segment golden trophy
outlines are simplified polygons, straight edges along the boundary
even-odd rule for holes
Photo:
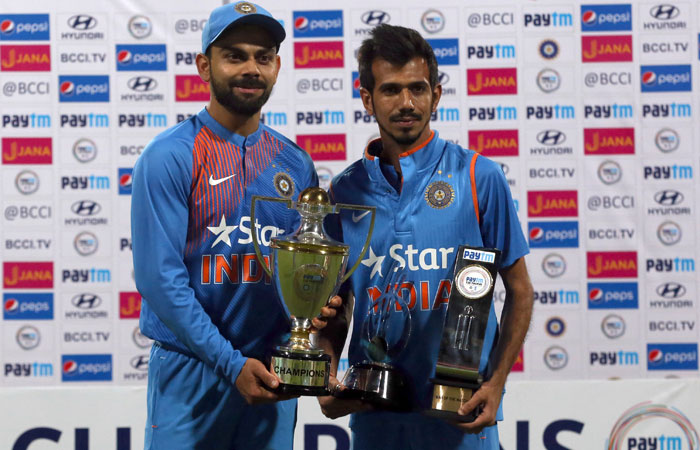
[[[330,364],[330,356],[324,353],[322,349],[314,346],[310,340],[311,319],[319,314],[321,309],[358,267],[369,245],[374,225],[376,209],[372,207],[344,204],[331,205],[327,192],[319,187],[310,187],[301,192],[298,201],[273,197],[252,196],[251,223],[255,223],[255,208],[258,201],[284,202],[288,208],[298,211],[301,216],[301,223],[298,229],[289,235],[270,239],[270,267],[264,260],[256,232],[251,233],[258,260],[275,285],[283,306],[291,319],[291,335],[288,341],[272,350],[271,369],[282,380],[277,391],[283,394],[316,396],[329,394],[327,387]],[[326,215],[336,213],[343,209],[367,211],[372,213],[366,242],[357,260],[350,270],[346,272],[349,254],[349,246],[330,238],[324,230],[323,221]]]

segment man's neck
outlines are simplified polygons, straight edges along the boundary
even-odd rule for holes
[[[239,114],[233,113],[217,102],[212,100],[207,106],[207,110],[212,117],[219,123],[227,129],[232,132],[242,136],[247,136],[255,132],[259,128],[260,115],[260,111],[250,116],[246,116]]]

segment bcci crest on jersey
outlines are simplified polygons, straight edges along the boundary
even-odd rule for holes
[[[430,206],[437,209],[442,209],[448,207],[453,202],[455,195],[454,190],[450,184],[443,181],[435,181],[426,188],[425,195],[425,199]]]

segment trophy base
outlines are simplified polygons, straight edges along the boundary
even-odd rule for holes
[[[477,383],[460,382],[431,378],[430,380],[434,385],[432,400],[432,408],[424,412],[428,415],[446,420],[466,423],[473,422],[481,412],[480,405],[465,416],[458,414],[459,408],[471,398],[473,394],[481,385]]]
[[[363,362],[350,367],[344,377],[342,383],[346,388],[333,393],[337,398],[358,399],[371,404],[379,409],[400,412],[411,410],[409,386],[405,377],[397,368],[384,364]]]
[[[299,353],[277,349],[272,352],[271,365],[271,370],[280,378],[281,382],[274,392],[285,395],[316,396],[323,396],[331,393],[327,390],[331,356],[324,354],[317,354]]]

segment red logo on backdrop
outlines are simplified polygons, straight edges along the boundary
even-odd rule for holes
[[[337,161],[346,159],[346,134],[326,134],[324,135],[297,135],[297,144],[303,149],[309,153],[314,161],[326,161],[333,160]]]
[[[588,128],[584,130],[584,153],[588,155],[630,154],[635,154],[635,145],[634,128]]]
[[[577,195],[577,191],[573,190],[571,191],[528,191],[528,217],[578,217]]]
[[[294,68],[340,68],[344,67],[344,54],[342,41],[332,41],[328,42],[294,42]]]
[[[3,262],[3,285],[5,289],[52,289],[54,285],[53,280],[53,262]]]
[[[209,84],[205,82],[197,75],[175,75],[175,82],[176,92],[175,101],[209,101],[210,97],[210,93]]]
[[[469,148],[485,156],[491,157],[510,156],[518,156],[518,130],[473,130],[468,133]]]
[[[52,138],[2,138],[2,164],[52,164]]]
[[[501,69],[467,69],[467,76],[468,95],[506,95],[517,94],[517,69],[513,68],[505,68]]]
[[[520,350],[516,361],[511,369],[511,372],[523,372],[524,370],[524,358],[523,349],[521,348]]]
[[[587,272],[589,278],[637,278],[637,251],[620,252],[616,251],[602,251],[600,252],[587,252]]]
[[[0,70],[5,71],[51,71],[50,52],[50,45],[0,45]]]
[[[119,295],[120,315],[120,319],[136,319],[140,317],[141,307],[141,296],[139,292],[120,292]]]
[[[626,35],[618,36],[615,35],[611,36],[582,36],[582,62],[632,62],[633,58],[632,47],[632,35]]]

